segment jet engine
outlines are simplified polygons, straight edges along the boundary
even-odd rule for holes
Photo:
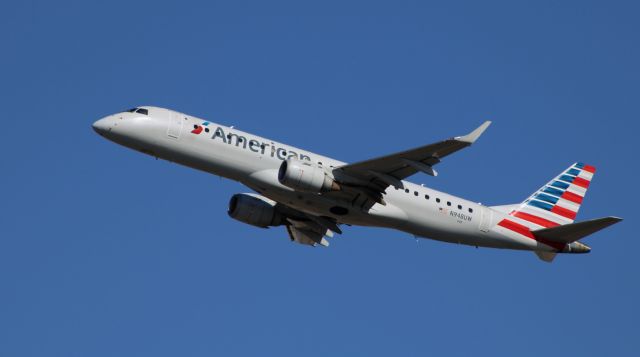
[[[255,194],[235,194],[230,198],[228,213],[230,217],[244,223],[262,228],[266,228],[270,226],[278,226],[284,224],[284,218],[276,208],[276,202],[262,196]]]
[[[323,166],[307,161],[290,158],[282,162],[278,174],[278,179],[281,184],[297,191],[317,193],[340,190],[340,185],[336,182],[331,174]]]

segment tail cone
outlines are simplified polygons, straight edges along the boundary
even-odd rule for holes
[[[588,253],[592,250],[591,249],[590,247],[580,242],[576,241],[571,243],[568,246],[568,252],[571,253]]]

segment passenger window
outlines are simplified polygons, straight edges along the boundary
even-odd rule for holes
[[[447,201],[447,206],[451,206],[451,202],[449,201]]]
[[[414,196],[418,196],[419,195],[417,191],[414,191]]]
[[[208,132],[211,130],[209,128],[205,128],[205,132],[209,133]]]
[[[473,209],[471,208],[468,209],[469,213],[473,213]]]
[[[462,205],[458,205],[458,209],[462,210],[460,209],[462,209]]]
[[[440,203],[441,199],[440,201],[440,198],[436,198],[436,202]]]
[[[426,197],[424,198],[428,200],[429,199],[429,195],[426,194],[424,197]]]
[[[409,189],[405,189],[405,192],[408,193],[409,193]]]

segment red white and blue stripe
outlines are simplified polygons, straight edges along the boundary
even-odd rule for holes
[[[509,213],[509,217],[504,219],[498,223],[498,230],[504,229],[510,233],[514,233],[533,239],[557,249],[561,250],[565,244],[543,241],[533,235],[530,231],[573,223],[595,172],[595,167],[581,163],[575,163],[563,172],[534,193],[517,208]]]

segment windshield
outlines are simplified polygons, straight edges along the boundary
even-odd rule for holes
[[[126,112],[143,114],[144,115],[148,115],[148,109],[135,107],[128,110],[126,110]]]

